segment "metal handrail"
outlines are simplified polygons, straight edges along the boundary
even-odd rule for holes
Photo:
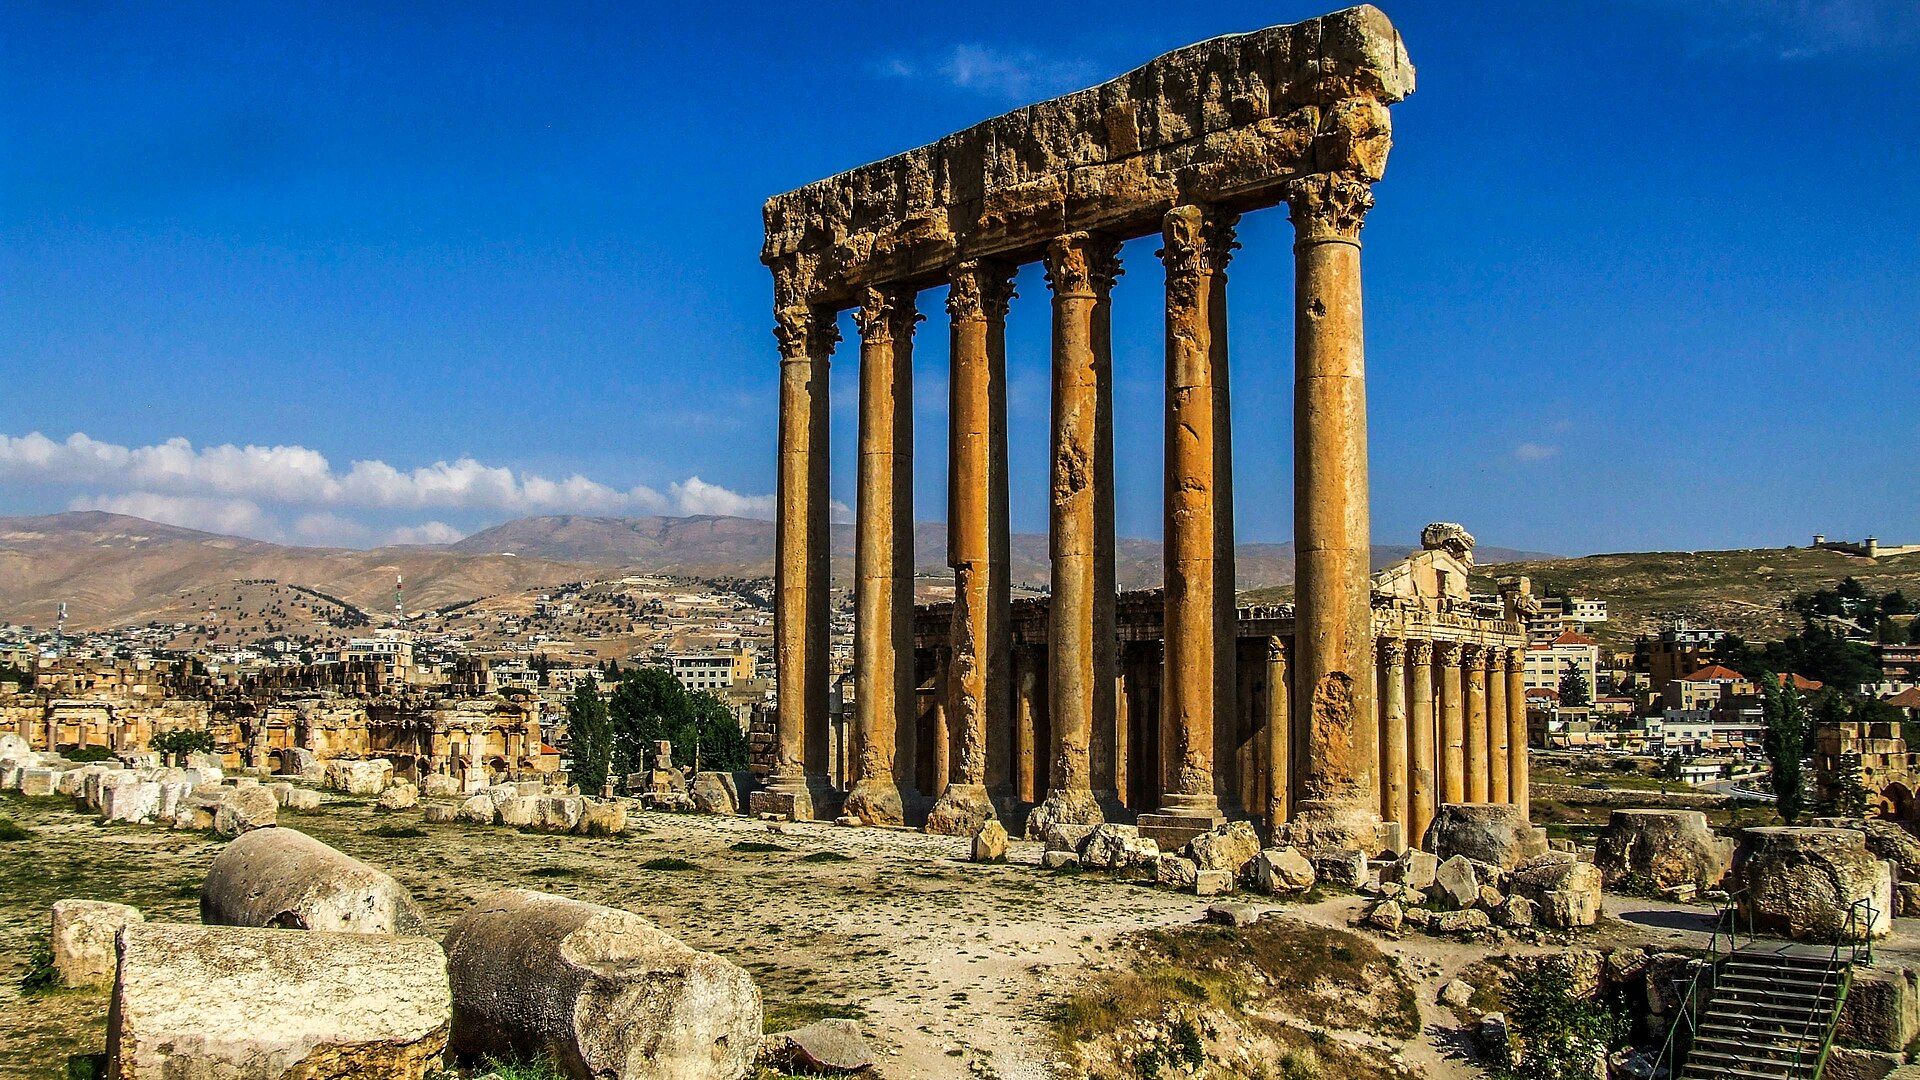
[[[1877,912],[1869,897],[1862,897],[1849,904],[1844,919],[1835,932],[1834,942],[1819,984],[1819,992],[1824,993],[1832,980],[1834,992],[1834,1003],[1822,1018],[1825,1029],[1810,1078],[1816,1080],[1820,1076],[1829,1053],[1841,1007],[1850,988],[1852,967],[1859,962],[1863,941],[1869,965],[1871,961],[1871,934]],[[1802,1066],[1805,1045],[1817,1016],[1810,1010],[1795,1045],[1792,1065],[1796,1071]],[[1845,965],[1840,961],[1843,944],[1849,951]]]
[[[1718,990],[1718,978],[1722,963],[1738,949],[1740,933],[1738,899],[1747,892],[1743,889],[1728,892],[1717,915],[1704,964],[1696,969],[1674,1020],[1656,1058],[1657,1062],[1664,1063],[1669,1078],[1677,1078],[1679,1074],[1678,1061],[1681,1034],[1684,1027],[1688,1050],[1698,1029],[1703,975],[1707,978],[1706,993],[1709,998]],[[1748,940],[1752,940],[1752,919],[1749,913]]]

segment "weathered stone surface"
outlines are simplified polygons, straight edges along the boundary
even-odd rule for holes
[[[449,803],[428,803],[422,807],[422,820],[429,824],[451,824],[457,821],[459,808]]]
[[[447,1043],[451,1006],[445,958],[431,939],[224,927],[132,924],[123,931],[108,1034],[109,1071],[121,1080],[317,1080],[321,1078],[374,1077],[415,1080],[438,1065]]]
[[[1534,924],[1536,917],[1536,905],[1525,897],[1518,895],[1509,895],[1499,907],[1492,912],[1493,922],[1502,927],[1512,929],[1526,928]]]
[[[1194,887],[1198,869],[1192,860],[1180,855],[1162,854],[1156,864],[1156,882],[1162,886],[1178,889],[1190,889]]]
[[[626,805],[618,800],[588,800],[583,805],[576,829],[580,834],[592,836],[614,836],[624,834],[627,828]]]
[[[1404,921],[1403,909],[1399,902],[1390,899],[1381,901],[1373,906],[1366,916],[1366,921],[1369,926],[1391,933],[1398,933]]]
[[[1272,895],[1301,893],[1312,889],[1316,881],[1314,865],[1296,848],[1289,846],[1262,850],[1254,859],[1251,876],[1251,885],[1257,891]]]
[[[485,896],[455,924],[444,943],[456,1007],[452,1043],[457,1054],[531,1057],[552,1052],[572,1075],[640,1080],[737,1080],[754,1065],[761,1038],[762,1011],[759,993],[748,973],[721,957],[692,950],[638,915],[542,893],[509,889]]]
[[[28,768],[21,771],[18,789],[23,796],[36,797],[47,797],[57,794],[60,771],[49,768]]]
[[[1717,887],[1731,868],[1735,841],[1714,835],[1703,812],[1686,810],[1626,809],[1612,811],[1608,826],[1596,842],[1594,861],[1609,888],[1630,881],[1641,881],[1657,891],[1689,884],[1699,891]]]
[[[1194,889],[1197,896],[1209,896],[1229,894],[1234,891],[1237,876],[1233,871],[1198,869],[1195,876]]]
[[[1471,984],[1456,978],[1443,985],[1438,993],[1437,998],[1440,1004],[1455,1008],[1465,1007],[1471,999],[1476,988]]]
[[[470,797],[461,803],[457,812],[457,820],[471,824],[493,824],[496,814],[496,805],[488,794],[482,793]]]
[[[1046,869],[1055,870],[1071,868],[1078,868],[1080,864],[1078,855],[1071,850],[1055,850],[1049,849],[1042,852],[1041,866]]]
[[[1430,929],[1439,933],[1469,935],[1486,932],[1492,928],[1492,923],[1486,911],[1476,909],[1458,911],[1452,911],[1438,914],[1430,925]]]
[[[1562,929],[1593,925],[1602,911],[1602,880],[1598,868],[1563,853],[1552,852],[1535,858],[1514,869],[1510,882],[1511,891],[1533,902],[1537,920],[1550,928]]]
[[[1116,824],[1102,824],[1095,827],[1081,847],[1080,858],[1082,866],[1103,869],[1122,869],[1146,864],[1157,860],[1160,853],[1156,842],[1140,836],[1136,827]]]
[[[970,847],[970,859],[975,862],[1004,862],[1007,858],[1010,839],[1003,825],[997,819],[986,821],[973,836]]]
[[[131,923],[145,922],[142,913],[133,907],[114,903],[72,899],[65,899],[53,903],[51,917],[51,948],[54,967],[63,985],[76,987],[113,985],[116,966],[116,938],[120,930]]]
[[[434,773],[421,778],[418,787],[420,795],[427,798],[453,798],[461,795],[463,791],[460,781],[451,775],[443,773]]]
[[[731,815],[740,812],[740,798],[734,774],[727,772],[701,772],[696,775],[688,791],[695,811],[707,814]]]
[[[1216,903],[1208,906],[1204,912],[1206,921],[1217,924],[1238,927],[1248,926],[1258,921],[1259,911],[1253,905],[1240,903]]]
[[[290,928],[369,934],[419,934],[425,927],[412,897],[393,878],[296,830],[283,827],[251,831],[235,839],[213,860],[203,884],[200,901],[202,922],[211,925]]]
[[[1465,909],[1477,902],[1479,895],[1479,883],[1471,862],[1463,856],[1455,855],[1439,863],[1429,894],[1456,908]]]
[[[409,810],[418,806],[420,799],[420,789],[411,782],[404,780],[396,780],[381,792],[375,802],[376,809],[388,812]]]
[[[1862,965],[1854,967],[1847,996],[1841,1008],[1834,1035],[1836,1042],[1867,1049],[1886,1051],[1905,1051],[1920,1035],[1920,972],[1911,967],[1891,966],[1877,956],[1874,967]]]
[[[1078,854],[1094,831],[1095,825],[1071,823],[1056,823],[1048,827],[1039,837],[1043,839],[1046,851],[1069,851]]]
[[[824,1019],[797,1029],[768,1036],[768,1043],[763,1052],[791,1071],[836,1074],[854,1073],[873,1068],[875,1060],[855,1021],[848,1019]]]
[[[1334,886],[1356,889],[1362,888],[1370,879],[1368,862],[1365,854],[1357,850],[1341,848],[1323,848],[1313,852],[1312,861],[1313,868],[1319,881]]]
[[[1201,871],[1221,870],[1238,876],[1261,851],[1259,836],[1249,822],[1233,821],[1224,824],[1210,832],[1194,837],[1187,847],[1187,853]]]
[[[1397,882],[1412,889],[1424,891],[1432,887],[1439,864],[1439,858],[1428,852],[1417,849],[1411,849],[1388,866],[1388,873],[1382,875],[1385,880]]]
[[[540,812],[540,798],[513,796],[497,804],[498,821],[501,825],[521,829],[532,829]]]
[[[392,762],[386,759],[375,759],[360,761],[352,761],[336,759],[325,763],[325,787],[345,794],[366,796],[380,794],[390,782],[393,771]]]
[[[1430,825],[1423,846],[1440,859],[1460,856],[1508,869],[1547,851],[1545,832],[1532,826],[1523,807],[1506,804],[1480,803],[1450,803],[1442,806]]]
[[[279,805],[271,791],[261,785],[223,789],[221,801],[213,814],[213,830],[219,837],[232,838],[257,829],[272,827],[276,824]]]
[[[1767,827],[1744,830],[1736,856],[1733,878],[1737,905],[1743,917],[1751,918],[1758,930],[1809,941],[1858,940],[1890,934],[1893,926],[1893,865],[1876,858],[1867,849],[1865,834],[1857,830],[1792,827]]]
[[[558,834],[570,833],[577,830],[585,813],[586,803],[583,797],[568,795],[549,795],[530,800],[534,803],[531,821],[529,826],[533,831]]]
[[[120,823],[152,824],[157,820],[164,795],[162,784],[136,780],[112,785],[102,788],[100,802],[100,816],[103,823]]]
[[[283,805],[284,809],[296,812],[310,812],[317,811],[325,799],[319,791],[306,788],[295,788],[286,795]]]

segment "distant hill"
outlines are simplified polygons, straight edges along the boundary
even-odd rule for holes
[[[405,574],[408,606],[414,610],[589,578],[634,573],[710,577],[760,577],[772,574],[775,543],[772,521],[717,516],[624,518],[560,515],[512,520],[449,545],[392,547],[368,550],[298,547],[224,536],[96,511],[0,519],[0,620],[37,625],[50,624],[59,601],[69,602],[70,624],[77,628],[196,619],[205,606],[206,589],[261,578],[318,591],[373,612],[391,609],[395,574]],[[1293,544],[1241,544],[1237,564],[1241,589],[1289,585],[1293,579]],[[1153,588],[1161,581],[1161,544],[1122,538],[1116,554],[1116,573],[1122,589]],[[1010,539],[1015,583],[1043,589],[1049,579],[1045,536],[1019,533]],[[932,579],[947,575],[945,526],[921,522],[915,530],[917,572]],[[853,527],[837,524],[832,531],[835,583],[848,584],[852,575]],[[1410,546],[1375,546],[1372,560],[1377,568],[1405,555]],[[1540,555],[1483,546],[1481,562]]]

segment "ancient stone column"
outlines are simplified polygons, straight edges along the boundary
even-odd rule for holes
[[[1287,642],[1277,636],[1268,638],[1266,735],[1268,740],[1267,812],[1270,835],[1275,835],[1291,818],[1293,787],[1293,749]]]
[[[1409,780],[1410,765],[1409,726],[1406,704],[1406,645],[1402,640],[1380,639],[1382,704],[1380,721],[1384,739],[1382,787],[1382,815],[1384,820],[1401,824],[1403,843],[1409,838],[1412,825]]]
[[[1522,808],[1530,815],[1529,734],[1524,678],[1525,650],[1518,648],[1509,651],[1506,663],[1507,700],[1509,800]]]
[[[828,792],[824,754],[810,754],[809,732],[826,729],[830,637],[828,379],[829,360],[838,335],[834,312],[793,301],[791,287],[783,287],[776,332],[782,357],[776,514],[775,613],[777,702],[775,755],[764,792],[755,793],[754,811],[787,813],[797,820],[813,820]]]
[[[1468,802],[1481,803],[1488,801],[1489,733],[1487,702],[1485,647],[1470,643],[1462,650],[1465,685],[1464,760],[1466,794]]]
[[[1410,787],[1409,795],[1410,813],[1406,835],[1410,846],[1419,847],[1436,811],[1436,775],[1435,766],[1436,730],[1434,706],[1433,661],[1434,645],[1426,641],[1413,641],[1408,644],[1410,695],[1409,735]]]
[[[1039,660],[1030,647],[1023,647],[1020,652],[1021,660],[1017,663],[1015,733],[1017,745],[1013,761],[1015,797],[1022,802],[1036,801],[1044,795],[1046,777],[1044,762],[1048,748],[1038,745],[1042,688],[1038,676]]]
[[[913,781],[913,736],[917,716],[912,658],[912,501],[911,497],[912,397],[911,338],[917,317],[911,289],[869,289],[855,318],[862,336],[859,405],[858,488],[856,512],[855,779],[846,799],[845,813],[874,825],[901,825],[918,794]]]
[[[996,452],[1004,453],[1004,425],[995,426],[996,383],[1004,378],[1004,328],[1015,267],[999,262],[969,260],[958,265],[951,276],[948,304],[951,326],[948,563],[956,573],[947,680],[951,695],[947,722],[953,737],[946,787],[927,818],[927,831],[969,836],[996,813],[987,788],[990,731],[1010,734],[1011,698],[1005,654],[995,656],[1008,639],[1009,603],[1005,578],[996,596],[993,564],[995,538],[1007,535],[1004,469],[996,469]],[[996,483],[1003,497],[995,499]]]
[[[1214,300],[1224,297],[1224,270],[1233,246],[1232,215],[1210,215],[1197,206],[1181,206],[1164,215],[1162,259],[1166,272],[1166,398],[1164,514],[1164,620],[1163,722],[1175,741],[1161,811],[1209,829],[1223,820],[1215,788],[1215,728],[1225,712],[1230,731],[1233,703],[1220,695],[1222,652],[1231,653],[1232,636],[1220,636],[1222,603],[1231,611],[1231,589],[1223,599],[1217,592],[1217,471],[1219,460],[1215,437],[1219,403],[1215,387],[1215,363],[1225,355],[1225,312],[1214,310]]]
[[[1051,738],[1047,796],[1028,818],[1027,833],[1039,837],[1053,822],[1086,823],[1104,820],[1091,788],[1090,738],[1096,723],[1112,723],[1110,699],[1106,715],[1097,715],[1100,700],[1112,695],[1112,670],[1100,671],[1097,655],[1112,657],[1115,634],[1111,589],[1103,604],[1098,569],[1101,530],[1095,497],[1110,449],[1101,446],[1103,385],[1110,380],[1105,331],[1097,328],[1096,305],[1108,293],[1118,273],[1117,242],[1077,232],[1052,241],[1046,255],[1047,279],[1053,293],[1052,459],[1050,513],[1051,596],[1049,622],[1049,709]]]
[[[1508,756],[1509,735],[1506,702],[1506,657],[1508,649],[1498,646],[1487,649],[1487,665],[1489,749],[1489,802],[1506,803],[1510,801],[1510,789]]]
[[[1357,175],[1330,173],[1306,176],[1290,183],[1287,193],[1295,229],[1295,475],[1296,584],[1295,687],[1307,720],[1299,727],[1307,740],[1302,791],[1288,835],[1296,844],[1377,850],[1380,832],[1370,597],[1370,526],[1359,232],[1372,199],[1368,183]]]
[[[1467,788],[1465,778],[1464,725],[1464,695],[1461,666],[1461,644],[1454,642],[1436,642],[1434,648],[1436,665],[1440,672],[1439,709],[1440,799],[1442,804],[1467,802]]]

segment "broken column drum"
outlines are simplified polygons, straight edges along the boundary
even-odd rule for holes
[[[1037,104],[768,200],[763,260],[772,271],[782,362],[776,613],[779,736],[768,789],[800,816],[825,798],[812,749],[828,721],[826,372],[837,314],[853,308],[862,337],[855,594],[855,760],[846,811],[869,821],[967,833],[989,818],[1031,808],[1028,826],[1151,813],[1167,827],[1203,827],[1244,809],[1304,845],[1375,849],[1387,818],[1413,837],[1439,801],[1461,799],[1469,786],[1458,653],[1438,696],[1444,731],[1433,745],[1434,687],[1403,662],[1432,642],[1403,635],[1383,675],[1375,666],[1359,235],[1392,141],[1388,108],[1413,90],[1413,70],[1397,32],[1379,10],[1365,5],[1291,25],[1213,39],[1164,55],[1106,84]],[[1259,662],[1235,607],[1225,268],[1243,215],[1285,203],[1294,227],[1296,600],[1286,637]],[[1122,242],[1156,234],[1162,239],[1166,331],[1165,558],[1157,693],[1121,699],[1118,686],[1152,658],[1124,660],[1114,581],[1111,308]],[[1017,269],[1043,262],[1052,306],[1052,418],[1049,507],[1051,583],[1039,676],[1015,662],[1008,567],[1004,322]],[[912,640],[911,333],[917,291],[945,287],[951,325],[948,552],[956,593],[943,633],[944,673],[932,683],[950,736],[941,752],[913,752],[920,715]],[[1483,798],[1495,790],[1483,667],[1475,763]]]

